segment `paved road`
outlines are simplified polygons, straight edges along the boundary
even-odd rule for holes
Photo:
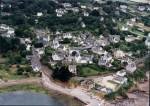
[[[8,82],[0,81],[0,88],[3,88],[9,86],[23,84],[28,84],[37,83],[41,82],[41,78],[24,78],[26,79],[22,79],[10,80],[6,81]]]
[[[75,97],[87,104],[87,106],[105,106],[104,104],[104,100],[101,100],[97,97],[93,95],[91,95],[82,90],[80,87],[78,87],[74,89],[70,89],[62,87],[52,82],[49,78],[50,77],[47,77],[43,72],[42,77],[42,81],[44,86],[46,86],[46,87],[60,92],[71,96],[74,97]]]

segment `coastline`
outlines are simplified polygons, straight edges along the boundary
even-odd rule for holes
[[[61,93],[62,92],[58,92],[51,89],[49,89],[43,86],[42,83],[35,83],[33,84],[26,84],[14,85],[1,88],[0,89],[0,93],[4,93],[14,91],[24,91],[35,92],[48,95],[49,96],[51,96],[57,99],[62,102],[63,102],[68,105],[71,106],[84,106],[84,104],[80,101],[77,99]]]

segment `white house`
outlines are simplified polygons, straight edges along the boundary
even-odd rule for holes
[[[120,8],[125,9],[129,8],[128,7],[127,5],[120,5]]]
[[[53,53],[52,55],[52,59],[55,61],[59,61],[63,60],[63,59],[62,55],[56,54],[58,53]]]
[[[63,3],[63,6],[66,8],[71,7],[73,6],[69,3]]]
[[[32,50],[31,49],[31,45],[29,44],[27,44],[26,49],[28,51]]]
[[[128,31],[128,27],[123,26],[121,29],[123,31]]]
[[[15,30],[13,28],[9,28],[7,32],[7,33],[11,35],[12,34],[14,34]]]
[[[68,33],[63,33],[63,38],[66,38],[71,39],[73,37],[71,32],[66,32]]]
[[[137,68],[135,63],[133,62],[132,62],[128,64],[125,69],[127,69],[125,70],[131,73],[135,73],[134,72]]]
[[[145,45],[148,46],[149,50],[150,48],[150,32],[146,40],[145,41]]]
[[[85,15],[83,16],[89,16],[89,13],[87,12],[82,13]]]
[[[114,78],[114,82],[115,81],[120,84],[126,83],[127,82],[127,78],[123,76],[117,76]]]
[[[39,17],[43,15],[43,13],[42,12],[38,12],[37,15]]]
[[[45,53],[45,49],[43,48],[37,48],[36,51],[37,51],[39,55],[43,55]]]
[[[58,41],[59,40],[53,40],[53,45],[51,46],[55,49],[57,49],[60,45]]]
[[[140,6],[139,5],[138,10],[143,11],[145,10],[145,7],[144,6]]]
[[[111,42],[118,43],[120,40],[120,36],[118,35],[109,35],[109,41]]]
[[[113,51],[115,52],[113,53],[115,58],[121,58],[125,56],[125,54],[122,50],[118,49]]]
[[[127,23],[128,26],[132,27],[134,24],[133,22],[129,21]]]
[[[64,15],[65,11],[62,9],[56,9],[55,12],[57,13],[57,17],[62,17]]]
[[[5,24],[1,24],[0,27],[0,28],[4,30],[8,30],[9,28],[9,26]]]
[[[118,71],[116,74],[116,75],[121,76],[122,76],[122,77],[126,75],[126,70],[123,69],[123,70]]]
[[[81,6],[82,9],[86,9],[86,6],[85,5],[81,5]]]
[[[77,66],[75,65],[69,65],[68,68],[71,73],[76,74]]]
[[[101,55],[103,54],[107,54],[107,51],[104,51],[102,47],[92,47],[91,51],[94,53]]]
[[[92,9],[97,10],[99,9],[99,7],[95,7]]]
[[[133,22],[136,22],[136,18],[131,18],[132,23]]]
[[[83,28],[87,27],[86,26],[84,22],[81,22],[81,27]]]
[[[125,35],[125,40],[126,42],[130,42],[134,41],[134,39],[133,35],[127,35],[126,37]]]

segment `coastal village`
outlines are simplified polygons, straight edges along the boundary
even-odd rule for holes
[[[30,37],[22,37],[16,36],[16,29],[17,27],[3,23],[0,24],[0,36],[4,38],[18,38],[21,44],[25,45],[25,51],[30,52],[23,58],[27,61],[26,64],[32,67],[32,71],[36,73],[42,73],[43,82],[48,88],[48,86],[57,91],[57,90],[63,93],[72,95],[76,97],[80,100],[84,102],[89,106],[109,106],[102,98],[106,95],[110,93],[115,92],[121,87],[128,83],[127,73],[133,75],[140,68],[139,64],[145,61],[149,57],[150,41],[150,27],[146,26],[141,20],[141,16],[149,16],[150,10],[150,4],[140,5],[129,5],[125,3],[120,3],[118,7],[117,5],[113,14],[119,17],[110,18],[112,23],[117,24],[111,29],[128,32],[122,36],[118,33],[119,34],[114,33],[114,34],[108,32],[106,33],[93,34],[93,32],[89,30],[85,30],[88,26],[85,21],[84,17],[90,17],[92,11],[100,12],[101,17],[99,19],[100,24],[106,21],[103,16],[109,17],[109,14],[105,12],[103,8],[98,5],[89,3],[85,3],[77,2],[77,6],[73,6],[70,2],[60,3],[56,0],[52,0],[52,2],[61,6],[55,9],[55,17],[62,18],[71,11],[74,15],[79,14],[82,16],[78,18],[78,24],[82,30],[64,31],[60,29],[56,29],[56,31],[52,31],[50,28],[46,27],[38,28],[34,29],[35,37],[34,39]],[[70,79],[78,82],[77,86],[69,87],[71,88],[65,87],[63,88],[58,84],[54,82],[49,78],[51,74],[53,69],[57,67],[61,67],[66,66],[70,72],[74,76]],[[45,13],[42,11],[38,11],[34,18],[35,24],[38,24],[40,20],[37,20],[41,17],[45,17]],[[49,66],[49,76],[45,74],[43,66]],[[120,14],[128,14],[133,16],[130,18],[121,17]],[[6,12],[2,12],[1,16],[9,16],[13,14]],[[103,2],[100,0],[93,0],[94,3],[100,4]],[[0,6],[2,10],[6,5],[2,3]],[[12,6],[7,4],[8,8],[12,8]],[[95,92],[100,95],[99,96],[95,95]],[[24,69],[24,73],[28,73]]]

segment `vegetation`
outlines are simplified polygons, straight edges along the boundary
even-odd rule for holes
[[[69,81],[72,76],[73,76],[71,72],[68,70],[68,67],[63,66],[61,67],[57,67],[53,70],[52,77],[52,78],[57,79],[63,82],[65,82]]]
[[[48,95],[48,96],[52,96],[63,102],[64,102],[68,105],[72,106],[81,105],[79,106],[84,106],[84,104],[79,101],[75,99],[73,99],[63,94],[60,94],[54,91],[51,91],[47,89],[40,85],[36,84],[26,84],[24,85],[16,85],[4,88],[2,88],[0,89],[0,93],[3,93],[13,91],[26,91],[35,92]]]

